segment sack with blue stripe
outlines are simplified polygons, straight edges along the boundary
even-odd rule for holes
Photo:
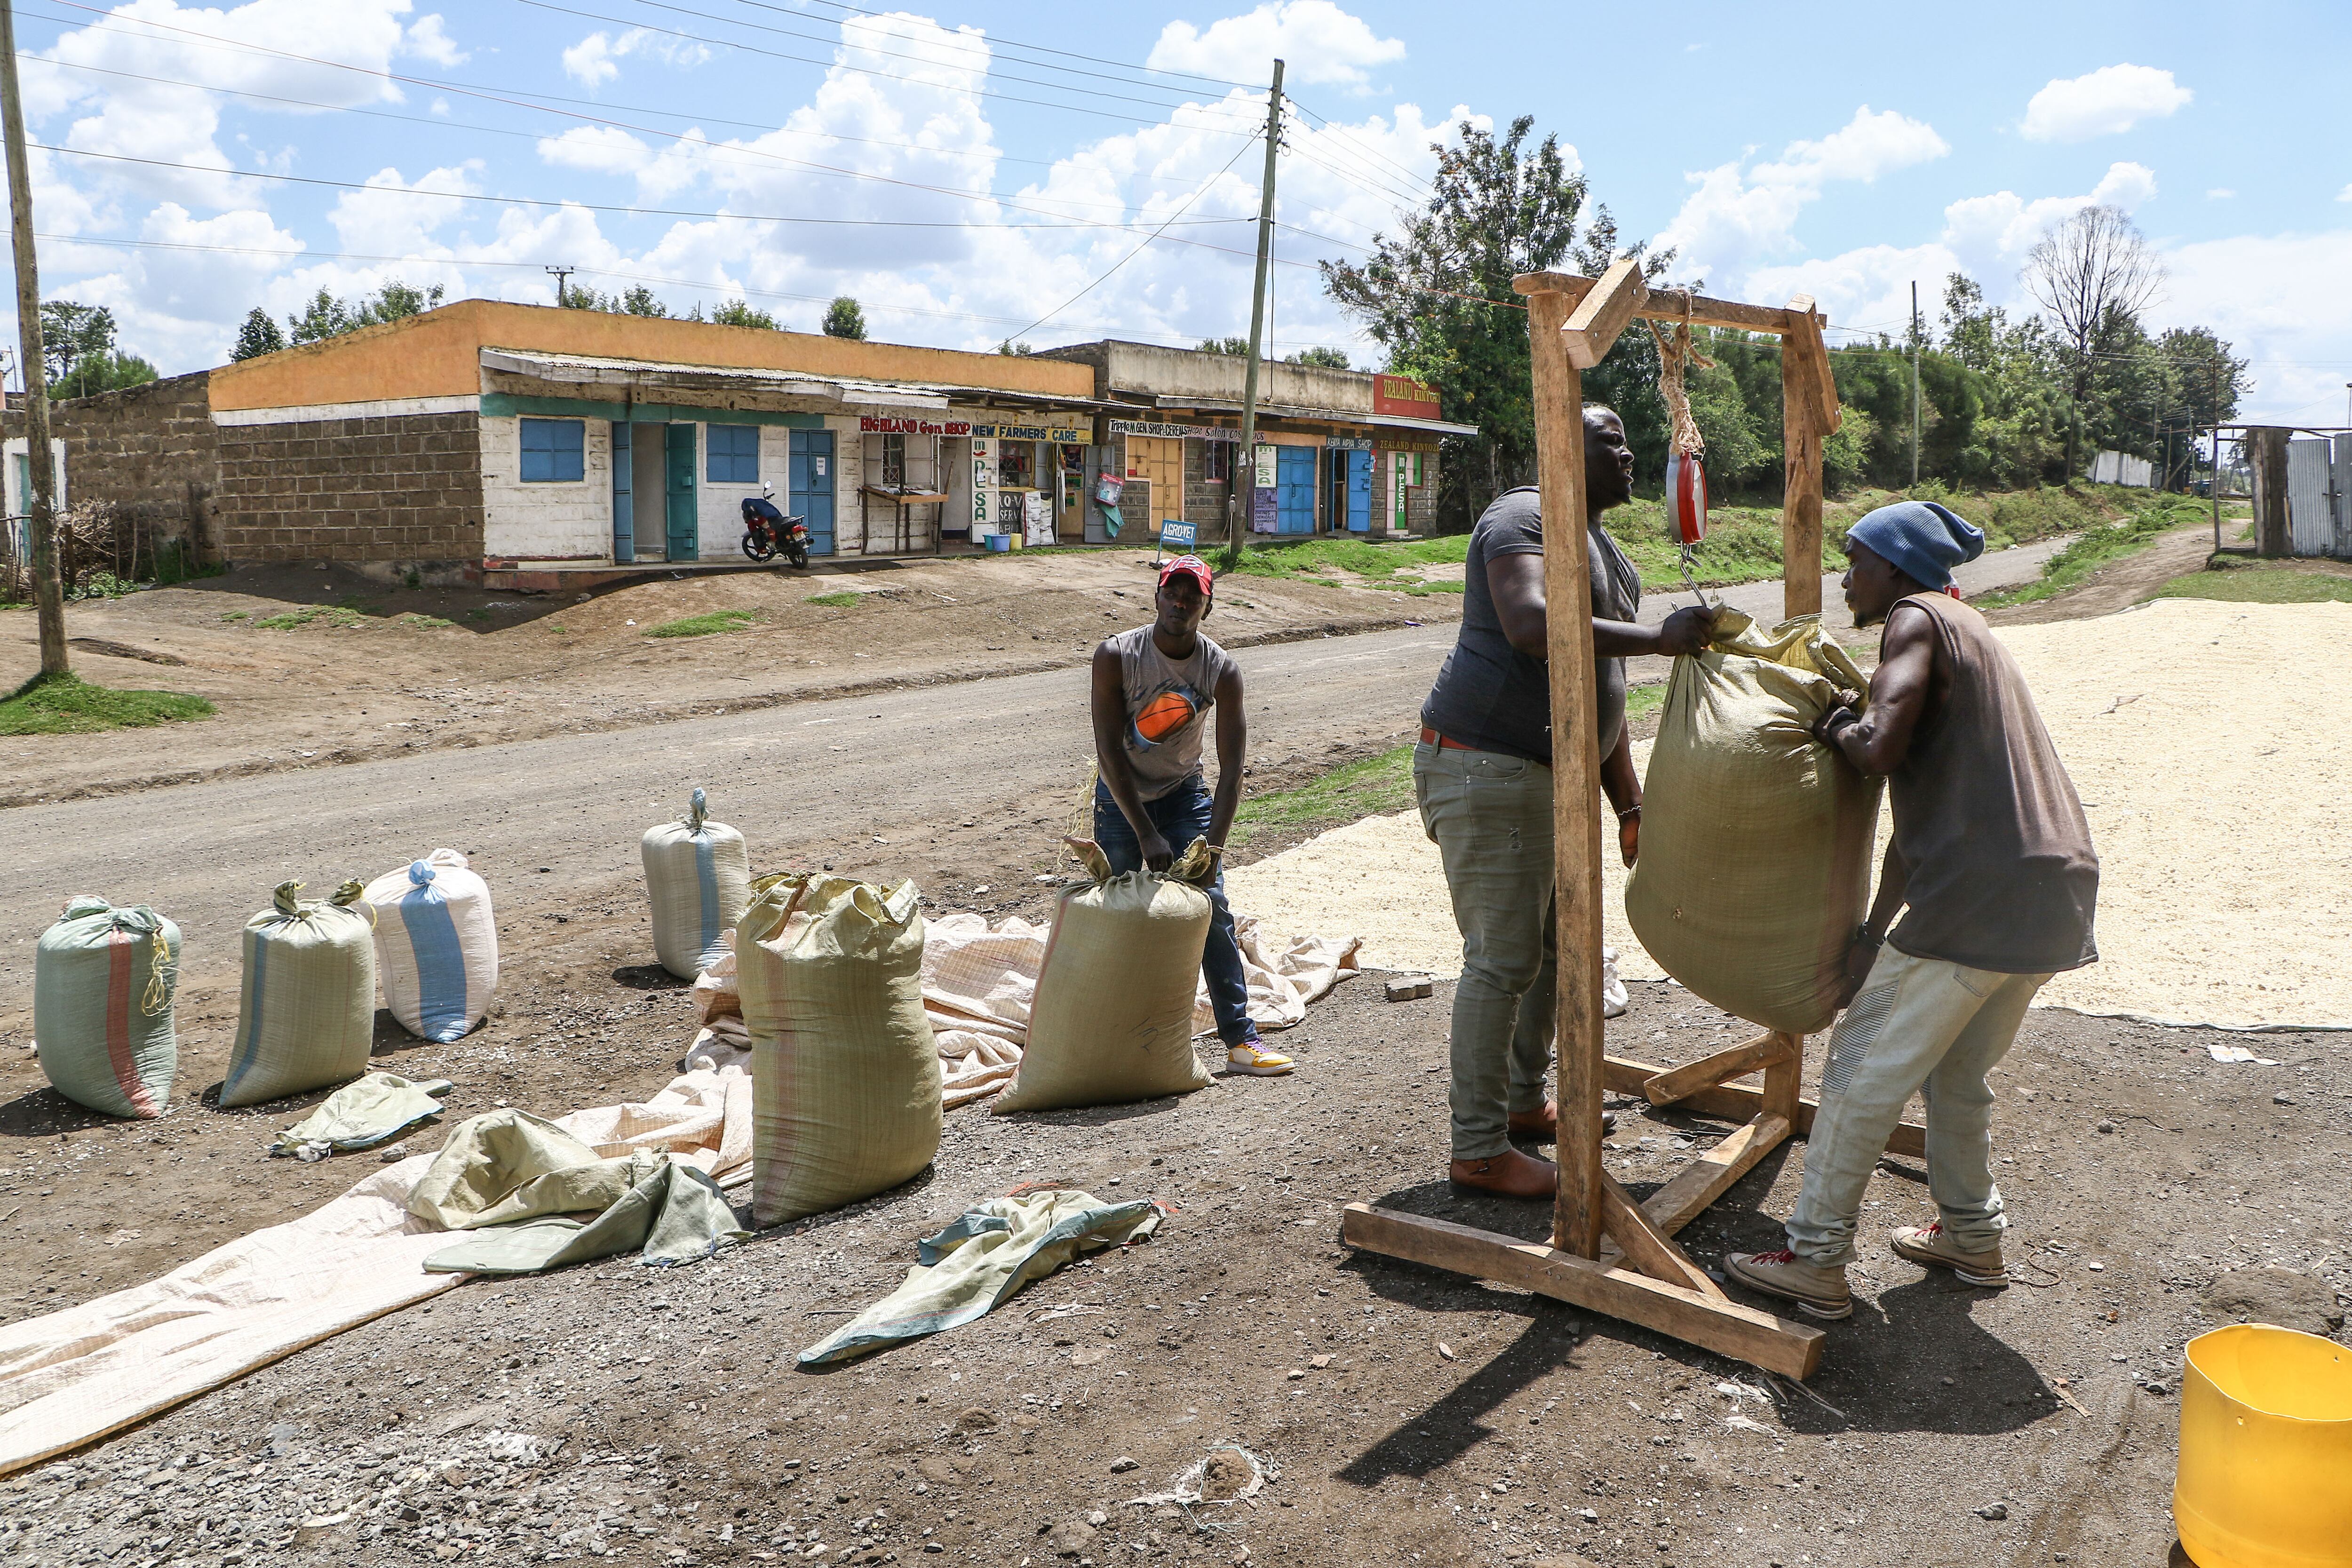
[[[38,940],[35,960],[34,1033],[38,1064],[53,1087],[74,1102],[113,1117],[152,1118],[163,1115],[177,1068],[174,1005],[181,947],[179,928],[148,906],[117,907],[95,895],[79,894],[66,905],[61,917]]]
[[[328,900],[299,901],[299,881],[280,883],[271,907],[249,919],[242,937],[243,973],[238,1023],[218,1103],[223,1107],[255,1104],[356,1079],[367,1071],[373,1032],[377,968],[372,917],[358,880],[349,880]]]
[[[498,980],[498,937],[489,891],[483,879],[467,869],[467,858],[451,848],[436,848],[428,857],[372,881],[362,897],[376,914],[375,950],[385,1005],[404,1028],[421,1038],[448,1043],[464,1036],[487,1015]]]
[[[727,949],[724,938],[748,907],[751,898],[748,847],[740,833],[727,825],[707,820],[705,790],[695,788],[688,815],[648,829],[641,840],[641,855],[651,907],[655,952],[663,968],[677,977],[691,980],[710,967]]]

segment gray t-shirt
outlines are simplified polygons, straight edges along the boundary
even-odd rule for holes
[[[1471,536],[1466,558],[1463,616],[1455,647],[1449,654],[1422,711],[1422,724],[1465,745],[1549,763],[1552,754],[1548,663],[1514,649],[1504,634],[1487,581],[1487,562],[1515,553],[1542,553],[1538,489],[1522,486],[1497,496],[1481,516]],[[1597,619],[1633,622],[1640,603],[1639,572],[1603,529],[1594,523],[1586,529],[1592,616]],[[1596,659],[1596,702],[1601,755],[1608,756],[1622,733],[1626,701],[1623,659]]]
[[[1113,636],[1106,643],[1119,655],[1126,705],[1125,752],[1141,800],[1159,799],[1201,771],[1205,720],[1224,674],[1237,668],[1229,655],[1207,637],[1199,637],[1192,656],[1181,661],[1170,659],[1157,646],[1150,625]]]

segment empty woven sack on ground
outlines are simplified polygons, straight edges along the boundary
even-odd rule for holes
[[[1130,1102],[1198,1089],[1212,1081],[1192,1047],[1194,997],[1213,908],[1206,892],[1178,877],[1143,870],[1106,877],[1066,889],[1058,906],[1036,983],[1026,1045],[1014,1079],[991,1106],[997,1113]]]
[[[362,898],[374,910],[377,965],[385,1005],[404,1028],[421,1038],[446,1043],[462,1037],[486,1016],[497,987],[499,960],[497,929],[488,884],[468,868],[466,857],[452,849],[437,847],[426,858],[371,881]]]
[[[362,884],[350,879],[328,900],[298,900],[299,882],[280,883],[271,906],[248,921],[241,938],[243,975],[237,1028],[218,1103],[224,1107],[253,1104],[356,1079],[367,1070],[373,1033],[376,974],[373,921],[362,900]]]
[[[117,908],[102,898],[82,893],[68,902],[60,918],[37,942],[35,969],[35,1036],[38,1063],[51,1085],[68,1099],[91,1110],[120,1117],[153,1118],[164,1113],[177,1063],[173,1005],[181,953],[180,931],[173,922],[146,906]]]
[[[761,1226],[835,1208],[904,1183],[930,1164],[942,1130],[941,1071],[920,991],[924,931],[918,891],[911,880],[891,889],[838,876],[796,875],[762,880],[737,927],[736,968],[742,1014],[753,1041],[755,1221]]]
[[[1797,617],[1763,633],[1738,611],[1723,610],[1709,650],[1675,661],[1644,784],[1640,854],[1624,892],[1627,920],[1646,950],[1665,971],[1704,1001],[1768,1028],[1803,1034],[1826,1027],[1835,1016],[1849,941],[1864,915],[1882,781],[1867,778],[1810,733],[1840,689],[1861,691],[1867,684],[1846,653],[1822,633],[1818,616]]]
[[[706,792],[698,786],[692,793],[689,809],[684,817],[649,828],[641,839],[641,856],[650,903],[654,945],[657,961],[670,974],[691,981],[725,952],[724,938],[750,901],[749,852],[741,834],[727,825],[708,820]]]

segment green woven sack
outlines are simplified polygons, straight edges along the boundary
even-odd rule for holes
[[[1026,1044],[1014,1079],[991,1105],[994,1113],[1130,1102],[1199,1089],[1212,1081],[1192,1047],[1194,1003],[1213,906],[1208,895],[1181,878],[1145,870],[1110,876],[1104,861],[1096,884],[1070,889],[1061,899],[1037,981]]]
[[[91,1110],[121,1117],[152,1118],[163,1114],[176,1070],[176,1045],[173,1007],[181,952],[180,931],[173,922],[144,905],[118,909],[100,897],[75,895],[59,919],[38,941],[36,957],[35,1024],[37,1060],[48,1080],[62,1095]]]
[[[362,883],[349,879],[331,901],[297,901],[300,882],[283,882],[276,889],[273,907],[255,915],[244,928],[239,1023],[219,1101],[222,1108],[253,1104],[358,1078],[367,1070],[373,1032],[376,972],[371,907],[362,902]]]
[[[1675,658],[1645,782],[1639,858],[1625,889],[1629,925],[1655,962],[1695,994],[1719,1008],[1767,1028],[1803,1034],[1827,1027],[1834,1017],[1849,942],[1865,910],[1882,781],[1865,777],[1809,732],[1840,689],[1863,690],[1867,681],[1811,615],[1789,620],[1764,634],[1739,612],[1724,610],[1707,652]]]
[[[918,890],[910,880],[892,889],[835,876],[795,874],[761,880],[736,929],[737,977],[744,1019],[753,1041],[755,1223],[761,1226],[835,1208],[906,1182],[929,1165],[936,1155],[942,1128],[941,1072],[920,989],[924,931]]]

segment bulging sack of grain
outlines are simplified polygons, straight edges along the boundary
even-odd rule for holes
[[[421,1038],[446,1043],[462,1037],[487,1015],[498,981],[498,937],[489,890],[482,879],[468,869],[466,857],[449,848],[436,848],[427,858],[370,882],[362,898],[374,910],[377,966],[387,1007],[404,1028]]]
[[[1744,614],[1720,611],[1710,650],[1675,658],[1645,782],[1639,858],[1627,884],[1624,905],[1631,928],[1654,960],[1692,993],[1719,1008],[1769,1028],[1801,1034],[1822,1029],[1833,1020],[1850,941],[1866,909],[1882,781],[1866,777],[1809,732],[1841,689],[1861,691],[1867,683],[1843,650],[1822,633],[1819,616],[1800,616],[1762,633]]]
[[[761,880],[736,928],[736,971],[743,1018],[751,1037],[754,1090],[754,1214],[760,1226],[835,1208],[904,1183],[931,1163],[939,1147],[942,1116],[942,1072],[920,992],[924,933],[917,887],[909,880],[891,889],[838,876],[797,874]]]
[[[647,829],[641,841],[641,856],[651,908],[655,952],[663,968],[678,978],[691,980],[709,968],[724,950],[723,939],[750,901],[750,862],[742,834],[726,825],[706,820],[706,791],[696,787],[687,816]]]
[[[1013,1079],[991,1105],[995,1113],[1131,1102],[1202,1089],[1212,1081],[1192,1046],[1194,1000],[1213,907],[1207,894],[1186,879],[1145,870],[1107,876],[1108,865],[1096,858],[1097,882],[1070,888],[1061,899],[1037,979],[1026,1045]]]
[[[367,1071],[373,1030],[376,964],[373,923],[358,881],[348,880],[329,901],[298,901],[301,883],[290,881],[278,885],[272,907],[255,915],[243,930],[243,973],[238,1026],[218,1104],[226,1107],[252,1104],[356,1079]]]
[[[120,1117],[153,1118],[163,1114],[177,1066],[173,1005],[182,948],[179,929],[146,905],[117,909],[101,897],[76,895],[37,944],[35,985],[35,1034],[38,1064],[53,1087],[68,1098],[91,1110]]]

